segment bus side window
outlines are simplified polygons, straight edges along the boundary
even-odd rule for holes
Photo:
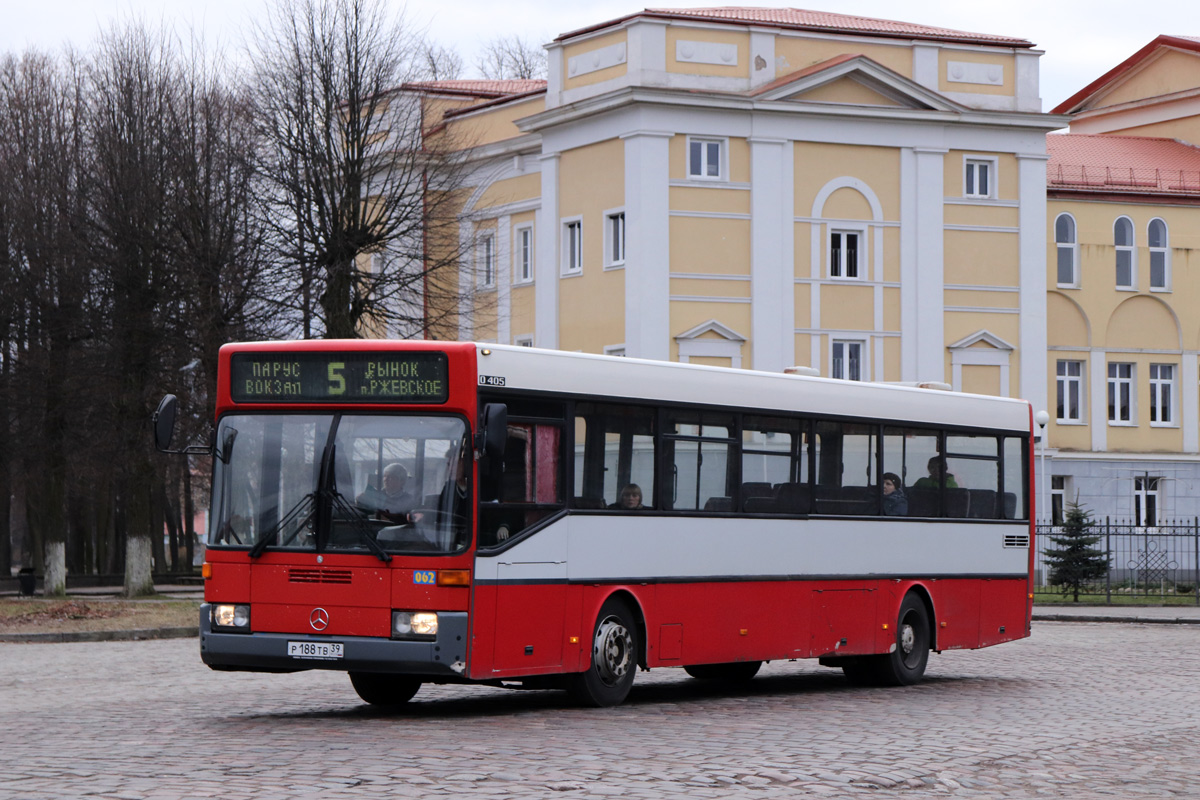
[[[555,513],[564,506],[562,450],[562,422],[514,418],[510,415],[497,501],[480,503],[480,546],[485,547],[498,545],[516,536],[530,526]]]
[[[667,473],[663,504],[668,509],[688,511],[732,511],[732,497],[735,491],[734,434],[735,429],[732,414],[669,409],[666,414],[663,442],[665,450],[663,461]]]
[[[653,508],[655,496],[655,410],[651,408],[599,403],[581,402],[576,405],[574,451],[575,472],[572,506],[577,509],[617,509],[619,505],[622,491],[633,484],[642,490],[642,508]]]

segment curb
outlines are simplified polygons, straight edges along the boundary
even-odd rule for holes
[[[1033,614],[1032,621],[1086,622],[1145,624],[1196,625],[1200,625],[1200,619],[1194,618],[1165,618],[1126,616],[1098,615],[1046,614]]]
[[[198,626],[147,629],[48,633],[0,634],[0,643],[63,643],[84,642],[129,641],[185,638],[198,637]]]

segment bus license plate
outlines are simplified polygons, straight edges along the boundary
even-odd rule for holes
[[[293,658],[306,659],[319,659],[334,660],[343,658],[344,652],[344,644],[339,642],[306,642],[288,641],[288,655]]]

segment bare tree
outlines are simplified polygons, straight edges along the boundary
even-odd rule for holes
[[[497,80],[518,79],[545,79],[547,75],[547,63],[545,51],[541,46],[516,34],[494,38],[486,44],[477,60],[476,67],[485,78]]]
[[[458,53],[433,42],[426,42],[421,46],[420,59],[420,66],[424,79],[434,81],[459,79],[463,70],[462,60]]]
[[[459,243],[457,214],[462,173],[454,154],[463,146],[442,129],[441,135],[431,135],[425,95],[405,89],[413,79],[425,76],[422,47],[401,20],[388,17],[382,0],[277,0],[266,26],[257,32],[254,58],[257,114],[265,150],[262,171],[275,252],[291,268],[297,288],[289,300],[304,334],[343,338],[374,334],[420,336],[458,308],[458,283],[443,276],[456,268],[466,245]]]

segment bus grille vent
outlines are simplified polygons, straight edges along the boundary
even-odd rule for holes
[[[296,568],[290,568],[289,573],[289,582],[300,583],[350,584],[352,580],[352,572],[348,569],[297,568]]]
[[[1009,534],[1004,536],[1004,547],[1009,548],[1028,548],[1030,539],[1029,534]]]

